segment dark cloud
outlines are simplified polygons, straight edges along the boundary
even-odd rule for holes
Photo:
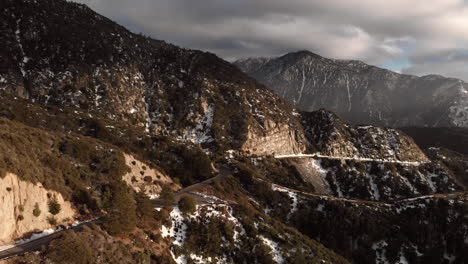
[[[419,75],[433,73],[468,79],[468,71],[463,74],[463,64],[467,59],[454,56],[446,58],[450,54],[461,54],[461,49],[468,46],[468,2],[463,0],[326,0],[205,0],[201,1],[185,0],[77,0],[88,5],[98,12],[111,18],[133,30],[186,47],[211,51],[229,59],[253,56],[275,56],[290,51],[307,49],[325,56],[341,59],[359,59],[372,64],[385,65],[404,60],[409,61],[411,65],[400,71]]]

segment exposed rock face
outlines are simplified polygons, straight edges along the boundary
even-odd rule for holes
[[[167,185],[171,186],[175,190],[180,189],[180,186],[174,183],[170,177],[163,173],[161,169],[153,168],[146,164],[136,159],[132,155],[124,154],[127,167],[130,167],[130,172],[124,175],[123,180],[137,192],[144,191],[145,194],[152,198],[158,197],[162,189],[162,186]]]
[[[315,159],[309,158],[302,159],[293,159],[288,161],[296,168],[298,172],[302,177],[304,181],[311,184],[314,188],[314,192],[320,194],[325,194],[330,195],[331,193],[329,186],[329,184],[326,179],[326,172],[320,165],[320,161]]]
[[[456,178],[443,166],[438,163],[432,163],[411,138],[399,130],[369,126],[359,126],[348,124],[333,113],[325,110],[320,110],[309,113],[302,113],[302,121],[306,137],[312,147],[317,149],[317,157],[300,157],[287,159],[289,163],[295,166],[305,182],[312,184],[316,192],[341,197],[371,200],[391,200],[412,197],[434,193],[443,193],[456,191],[464,188],[460,181]]]
[[[367,65],[359,61],[334,60],[325,58],[307,51],[302,51],[270,59],[265,58],[240,60],[234,63],[241,69],[273,90],[295,106],[304,111],[312,111],[324,108],[334,111],[344,118],[354,123],[400,127],[401,126],[445,126],[468,127],[468,84],[460,80],[432,75],[421,77],[400,74],[376,67]]]
[[[303,153],[306,149],[307,144],[302,129],[298,126],[297,128],[293,128],[283,123],[278,124],[266,119],[263,126],[261,129],[249,127],[246,142],[242,145],[242,150],[250,154],[259,155],[277,155],[286,154]]]
[[[315,146],[322,155],[338,157],[348,157],[374,159],[397,161],[408,161],[427,162],[429,160],[412,139],[399,130],[369,126],[358,126],[349,124],[331,112],[323,110],[313,112],[302,114],[302,121],[307,139]]]
[[[25,181],[19,180],[17,176],[8,172],[5,177],[0,178],[0,221],[1,225],[0,232],[0,245],[7,244],[32,232],[45,230],[53,227],[49,223],[47,218],[53,216],[49,211],[48,202],[52,197],[56,197],[57,201],[61,207],[60,212],[54,216],[58,223],[65,225],[74,222],[75,211],[71,206],[70,202],[64,200],[61,194],[54,191],[47,190],[40,184],[35,184]],[[41,212],[38,216],[32,215],[36,205]]]
[[[184,49],[132,33],[111,21],[95,13],[84,5],[53,0],[36,1],[22,0],[6,0],[4,7],[5,13],[0,22],[2,35],[6,39],[0,53],[2,60],[0,70],[0,90],[47,105],[70,106],[104,114],[110,119],[127,122],[147,129],[150,133],[168,135],[208,147],[212,146],[228,149],[240,149],[246,141],[247,134],[252,138],[262,138],[269,134],[283,133],[293,135],[298,128],[298,120],[292,113],[292,108],[283,100],[229,63],[212,54]],[[274,123],[273,132],[264,127],[264,119]],[[296,149],[299,142],[293,142],[289,149]]]

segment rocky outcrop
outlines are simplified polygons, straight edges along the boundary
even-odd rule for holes
[[[401,74],[366,64],[359,61],[328,59],[308,51],[301,51],[274,58],[246,59],[235,62],[238,67],[270,88],[300,110],[311,112],[323,108],[334,111],[345,119],[357,124],[368,124],[397,127],[405,126],[468,127],[468,84],[460,80],[433,75],[419,77]]]
[[[309,113],[302,113],[302,121],[306,136],[310,143],[317,148],[320,154],[335,157],[349,157],[370,159],[396,161],[405,161],[428,162],[429,160],[426,156],[410,137],[400,131],[395,129],[370,126],[359,126],[349,124],[331,112],[322,109]]]
[[[49,222],[49,218],[53,217],[61,225],[66,225],[74,222],[75,212],[70,202],[64,200],[61,194],[56,192],[45,189],[40,183],[36,184],[20,180],[15,174],[7,173],[2,179],[0,176],[0,221],[1,225],[0,232],[0,245],[11,243],[15,240],[36,231],[42,231],[54,227]],[[59,213],[55,215],[50,214],[48,204],[51,199],[56,199],[62,208]]]
[[[321,168],[320,161],[310,158],[305,158],[301,159],[292,159],[288,162],[295,167],[297,171],[301,176],[304,181],[312,185],[314,189],[314,193],[332,195],[329,188],[328,183],[325,178],[327,171]]]
[[[164,173],[161,169],[152,167],[136,159],[131,155],[124,153],[126,165],[131,169],[128,173],[124,175],[123,180],[137,192],[141,192],[142,191],[151,198],[157,198],[161,191],[163,186],[166,185],[170,186],[172,189],[177,190],[181,188],[180,185],[174,183],[170,177]]]
[[[302,153],[306,150],[306,141],[302,131],[291,128],[288,124],[280,123],[276,123],[270,120],[265,120],[263,129],[256,129],[249,126],[246,142],[242,145],[242,150],[249,154],[262,156],[263,155],[278,155]]]
[[[5,14],[0,21],[0,29],[5,41],[0,50],[0,90],[45,105],[64,107],[78,107],[91,113],[99,113],[112,120],[125,122],[145,129],[149,133],[174,137],[213,149],[240,149],[247,140],[246,136],[271,139],[271,135],[282,133],[294,141],[297,119],[292,113],[292,109],[285,101],[229,63],[210,53],[184,49],[133,33],[94,12],[86,6],[61,0],[30,1],[26,0],[5,0]],[[270,129],[262,126],[263,119],[277,123]],[[252,136],[252,126],[256,127]]]

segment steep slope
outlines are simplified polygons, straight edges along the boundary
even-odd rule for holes
[[[66,226],[73,224],[75,219],[83,220],[106,215],[111,209],[110,193],[115,192],[117,188],[121,188],[130,194],[122,179],[132,176],[131,171],[132,162],[142,163],[130,157],[114,146],[101,141],[71,133],[66,134],[50,132],[34,128],[12,121],[0,117],[0,196],[2,200],[0,204],[2,209],[0,215],[3,227],[0,236],[1,245],[10,243],[17,239],[30,236],[34,232],[40,232],[46,229],[54,228],[59,225]],[[148,175],[158,172],[162,179],[155,179],[144,186],[154,194],[159,194],[162,185],[170,186],[175,189],[179,187],[158,168],[145,164],[147,168],[144,172]],[[58,204],[58,209],[52,209],[52,202]],[[130,159],[126,163],[125,156]]]
[[[301,114],[305,134],[310,144],[317,152],[312,154],[276,156],[295,167],[304,181],[312,185],[315,192],[340,197],[369,200],[392,200],[413,197],[433,193],[445,193],[465,189],[464,184],[455,177],[452,172],[440,163],[431,161],[419,148],[410,137],[395,129],[369,126],[360,126],[349,124],[331,112],[322,109],[309,113],[305,112]],[[298,185],[284,185],[297,189]],[[310,190],[299,188],[306,191]]]
[[[429,160],[409,136],[400,131],[394,129],[369,126],[358,126],[349,124],[331,112],[322,109],[309,113],[306,112],[302,113],[302,122],[307,139],[317,148],[322,155],[352,157],[367,159],[394,161],[406,161],[427,162]]]
[[[436,128],[428,127],[404,127],[400,129],[406,133],[414,139],[418,145],[424,148],[437,147],[449,149],[463,154],[468,155],[468,129],[464,128],[434,127]]]
[[[212,54],[183,49],[133,33],[94,12],[84,5],[53,0],[40,1],[8,0],[3,3],[4,15],[0,22],[4,43],[0,51],[2,61],[0,69],[0,90],[47,105],[71,106],[105,114],[107,118],[127,122],[146,128],[149,133],[170,135],[182,140],[226,150],[233,148],[260,154],[272,151],[281,152],[299,152],[303,138],[298,121],[292,114],[292,108],[277,96],[245,75],[235,67]],[[279,137],[289,143],[279,146],[273,144]]]
[[[402,126],[445,126],[468,127],[468,84],[460,80],[433,75],[419,77],[400,74],[365,64],[359,61],[334,60],[325,58],[307,51],[302,51],[275,58],[244,59],[234,62],[238,67],[266,85],[293,105],[304,111],[310,111],[326,108],[335,112],[344,118],[354,123],[397,127]]]
[[[429,196],[399,201],[394,203],[377,203],[357,201],[341,201],[324,197],[314,197],[298,194],[296,211],[291,218],[294,225],[302,232],[316,239],[325,245],[332,248],[355,263],[393,263],[397,264],[406,263],[446,263],[459,264],[466,263],[468,248],[468,206],[468,196],[464,194]]]
[[[419,195],[415,198],[391,200],[384,196],[380,201],[339,197],[285,187],[285,175],[289,176],[290,185],[295,173],[287,170],[287,166],[271,161],[255,159],[250,162],[245,160],[241,163],[237,163],[238,171],[236,175],[252,199],[252,204],[263,208],[268,215],[279,219],[344,256],[354,263],[372,264],[430,263],[465,263],[468,243],[467,235],[468,227],[466,220],[468,216],[467,197],[466,193],[460,192],[445,194]],[[383,188],[386,184],[376,183]],[[359,188],[360,184],[350,185]]]

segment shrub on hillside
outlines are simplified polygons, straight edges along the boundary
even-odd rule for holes
[[[92,249],[87,241],[83,239],[73,231],[67,231],[62,233],[58,239],[52,241],[48,247],[46,251],[46,255],[53,263],[76,264],[90,264],[95,263],[95,257]]]
[[[183,196],[179,201],[178,206],[179,204],[179,209],[185,214],[189,214],[195,212],[196,208],[196,203],[194,199],[192,197],[188,196]]]
[[[53,215],[57,215],[61,210],[61,206],[58,202],[56,197],[55,196],[48,201],[49,212]]]
[[[48,219],[47,220],[50,225],[55,226],[58,224],[57,219],[55,217],[51,216],[50,216],[46,218]]]
[[[38,217],[40,216],[41,212],[41,211],[39,207],[38,203],[35,203],[33,211],[33,216]]]

